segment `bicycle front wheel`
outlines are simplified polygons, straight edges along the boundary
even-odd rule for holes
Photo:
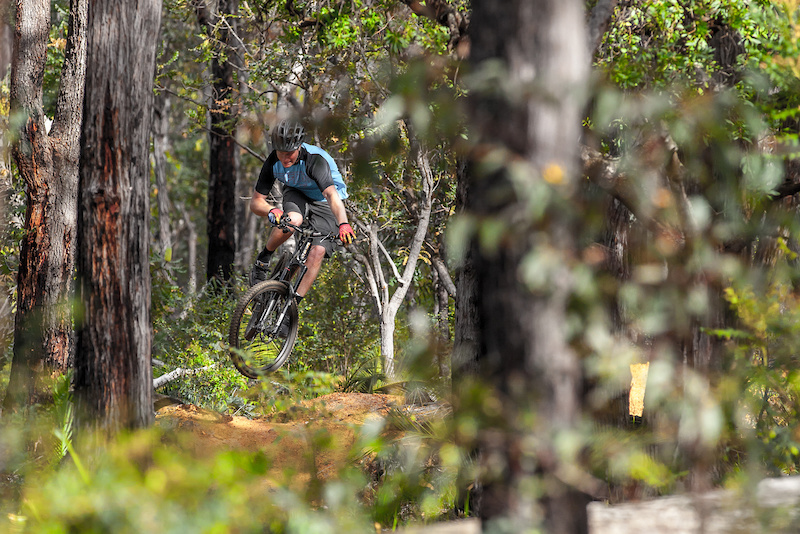
[[[297,337],[298,325],[298,312],[296,303],[291,296],[288,286],[283,282],[267,280],[252,287],[241,297],[232,315],[229,333],[229,352],[232,362],[239,372],[250,378],[256,379],[281,367],[290,355]]]

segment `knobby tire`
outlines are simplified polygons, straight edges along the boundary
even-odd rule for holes
[[[291,353],[297,337],[299,320],[296,302],[292,299],[287,312],[289,318],[288,333],[284,339],[276,334],[279,326],[277,321],[287,300],[291,298],[288,286],[283,282],[268,280],[254,285],[240,298],[232,315],[229,333],[230,355],[232,362],[239,372],[248,378],[257,379],[280,368],[286,361]],[[271,301],[277,304],[261,323],[257,324],[261,314]]]

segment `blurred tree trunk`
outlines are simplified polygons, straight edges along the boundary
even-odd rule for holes
[[[184,229],[187,235],[186,240],[188,250],[187,269],[187,291],[190,295],[196,293],[198,272],[197,265],[197,247],[198,237],[197,230],[188,210],[183,205],[179,205],[179,211],[184,225]]]
[[[486,84],[472,91],[468,100],[474,146],[467,172],[469,213],[478,225],[489,222],[503,229],[492,241],[480,240],[472,249],[480,334],[477,365],[498,415],[485,420],[479,436],[483,486],[479,512],[485,527],[523,531],[541,523],[545,532],[570,533],[587,532],[586,497],[578,488],[580,477],[575,477],[577,459],[559,447],[560,438],[577,430],[581,415],[582,368],[567,339],[567,304],[572,288],[569,266],[574,255],[575,224],[568,205],[579,183],[578,161],[583,90],[587,80],[589,64],[582,3],[575,0],[512,0],[501,5],[490,0],[477,0],[472,3],[471,58],[475,77]],[[547,256],[535,278],[526,279],[523,262]],[[546,203],[545,189],[554,199]]]
[[[6,1],[0,2],[0,78],[5,78],[11,66],[13,49],[14,35],[14,28],[11,24],[13,17],[14,8],[12,2]]]
[[[214,35],[220,47],[212,60],[213,93],[209,110],[210,120],[209,146],[210,152],[207,228],[208,240],[207,277],[209,281],[215,278],[225,281],[229,280],[232,273],[236,252],[236,188],[239,160],[236,136],[238,113],[237,104],[238,94],[236,81],[241,67],[241,59],[237,53],[237,24],[238,0],[219,0],[216,10],[202,2],[196,4],[198,20],[209,36]]]
[[[166,155],[169,145],[168,134],[170,101],[167,93],[163,91],[154,98],[152,131],[153,141],[153,169],[155,178],[158,220],[158,234],[157,245],[159,257],[163,262],[171,262],[173,234],[171,227],[171,217],[172,209],[166,179]]]
[[[253,193],[254,183],[244,179],[237,182],[237,198],[236,209],[237,233],[239,240],[237,245],[235,267],[238,272],[248,273],[254,261],[259,232],[262,228],[263,220],[249,210],[249,200]]]
[[[78,270],[82,313],[75,363],[75,391],[78,419],[83,426],[92,426],[110,435],[122,429],[149,426],[153,420],[151,352],[149,245],[149,140],[153,102],[153,83],[161,10],[161,0],[126,1],[94,0],[90,6],[87,32],[89,41],[80,176],[80,196]]]
[[[478,305],[478,288],[474,264],[477,251],[475,240],[471,240],[466,248],[465,255],[455,269],[456,295],[454,325],[454,342],[451,360],[451,371],[456,402],[460,399],[461,389],[478,376],[477,364],[481,339]],[[476,198],[472,195],[467,170],[467,162],[464,160],[459,162],[457,170],[456,213],[460,216],[467,216],[476,209]]]
[[[20,262],[17,281],[17,304],[13,360],[8,389],[4,402],[5,407],[35,403],[42,396],[48,394],[42,380],[52,374],[65,372],[71,364],[74,342],[74,334],[69,299],[72,295],[76,241],[79,147],[86,54],[85,30],[88,0],[74,0],[70,2],[69,28],[54,120],[48,133],[43,106],[43,81],[50,27],[50,2],[46,0],[20,0],[17,4],[16,25],[11,83],[11,115],[22,117],[19,139],[13,146],[12,153],[27,190],[25,234],[20,247]]]

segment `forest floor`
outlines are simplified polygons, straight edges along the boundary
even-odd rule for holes
[[[341,468],[352,460],[351,451],[358,429],[372,418],[387,418],[392,410],[404,411],[413,410],[422,416],[450,411],[446,405],[438,404],[425,407],[404,407],[404,396],[354,393],[333,393],[293,406],[288,410],[265,417],[253,418],[233,415],[223,415],[188,404],[167,405],[156,411],[156,423],[159,427],[177,431],[191,438],[181,441],[193,454],[202,455],[229,450],[236,450],[252,452],[263,451],[270,459],[272,468],[277,472],[288,470],[297,473],[316,472],[319,479],[336,476]],[[301,484],[308,481],[296,476],[295,481]],[[320,437],[329,443],[320,447]]]
[[[312,483],[312,473],[321,481],[337,477],[343,468],[354,462],[353,448],[359,429],[369,422],[389,419],[397,413],[419,422],[447,416],[451,410],[447,403],[435,403],[421,406],[407,405],[403,395],[348,393],[334,393],[303,402],[288,409],[266,417],[252,418],[234,415],[223,415],[188,404],[167,404],[156,411],[156,425],[186,438],[181,440],[182,446],[191,454],[203,456],[229,450],[248,452],[262,451],[270,460],[272,475],[266,484],[285,484],[298,491]],[[480,524],[475,518],[451,522],[447,522],[428,527],[404,529],[405,534],[472,534],[480,532]],[[631,414],[638,415],[642,414],[647,365],[632,366]],[[602,524],[607,511],[594,509],[592,519],[595,524],[592,534],[603,534],[617,531]]]
[[[286,411],[259,418],[224,415],[186,404],[167,405],[157,410],[157,424],[162,427],[181,431],[192,437],[184,442],[192,453],[202,454],[218,452],[223,450],[262,451],[267,454],[275,470],[288,469],[308,473],[314,471],[321,479],[336,475],[352,458],[351,449],[356,437],[357,429],[371,418],[387,418],[392,410],[421,421],[431,417],[442,417],[450,411],[446,404],[438,403],[426,406],[409,406],[402,395],[347,393],[334,393],[300,403]],[[642,410],[647,366],[632,367],[633,383],[630,401],[632,414],[641,416]],[[320,433],[329,439],[329,446],[320,447],[315,439]]]

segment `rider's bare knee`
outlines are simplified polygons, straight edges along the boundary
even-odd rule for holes
[[[314,245],[309,252],[309,259],[320,262],[323,260],[326,252],[324,246],[318,245]]]

